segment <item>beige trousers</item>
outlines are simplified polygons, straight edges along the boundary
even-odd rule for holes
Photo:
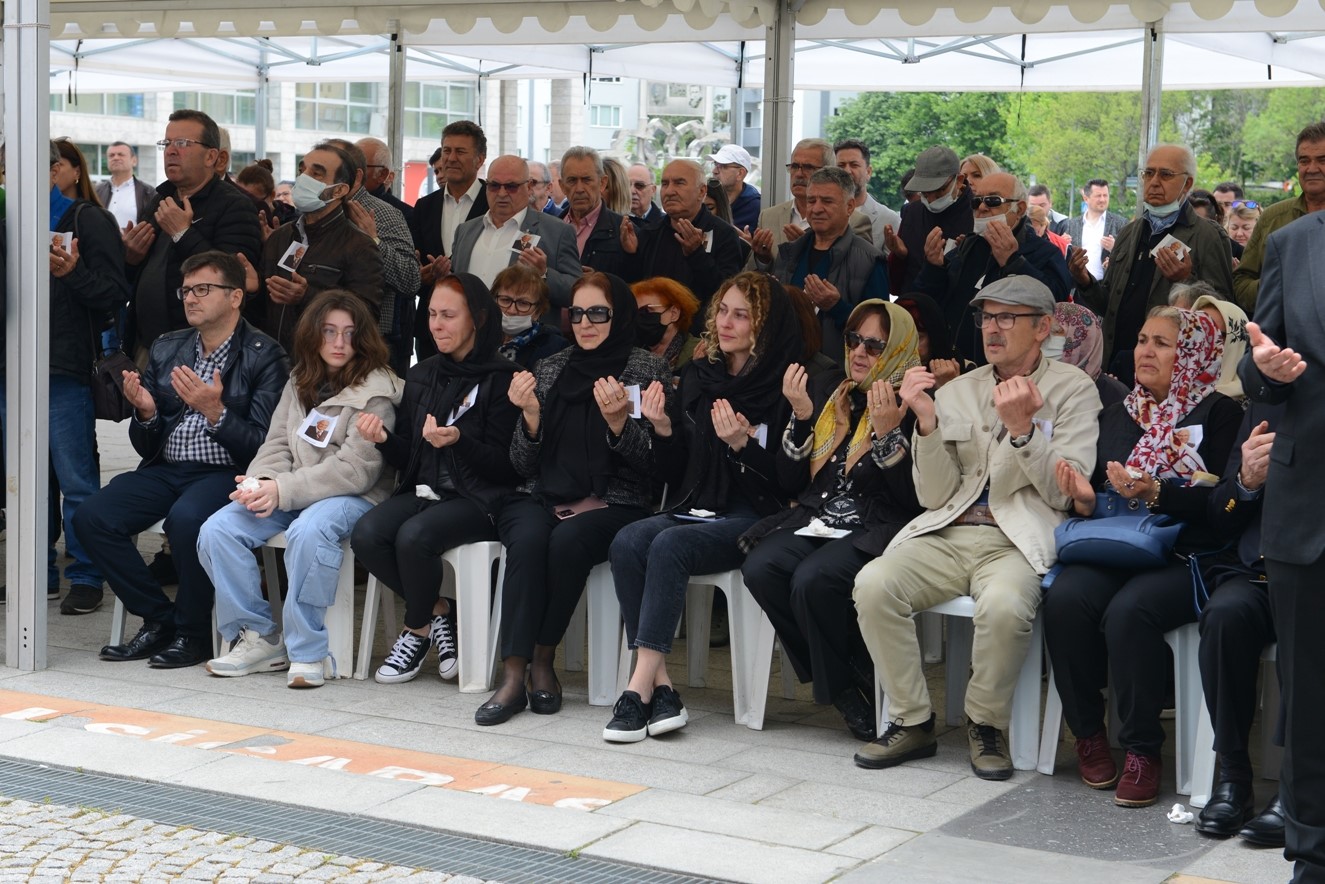
[[[970,722],[1008,729],[1013,691],[1030,642],[1032,625],[1040,598],[1040,577],[1022,554],[998,527],[989,526],[951,526],[900,543],[859,571],[853,593],[862,635],[881,677],[890,704],[889,718],[909,727],[926,722],[932,711],[912,615],[949,600],[969,594],[975,603],[971,675],[963,707]]]

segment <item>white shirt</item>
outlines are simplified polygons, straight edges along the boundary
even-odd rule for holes
[[[482,279],[484,283],[490,287],[497,274],[510,265],[514,254],[512,248],[521,231],[521,226],[529,209],[525,207],[499,227],[494,224],[490,213],[485,213],[482,222],[483,229],[474,245],[468,266],[468,272]]]
[[[126,181],[119,185],[111,184],[111,198],[107,208],[117,220],[118,225],[121,230],[137,222],[138,218],[138,212],[135,187],[136,181],[131,175]]]
[[[1101,239],[1104,234],[1106,213],[1101,213],[1097,221],[1092,222],[1088,214],[1083,216],[1082,235],[1082,241],[1079,245],[1087,254],[1088,258],[1087,269],[1096,280],[1102,279],[1104,275],[1104,269],[1102,263],[1102,252]]]
[[[476,179],[467,191],[457,200],[452,197],[448,188],[444,192],[444,202],[441,220],[441,239],[447,256],[452,256],[455,234],[458,226],[466,221],[479,192],[484,185],[480,180]]]

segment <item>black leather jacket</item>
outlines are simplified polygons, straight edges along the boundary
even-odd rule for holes
[[[289,376],[289,367],[285,352],[275,341],[240,318],[222,372],[222,398],[226,411],[212,438],[229,453],[234,461],[237,473],[243,471],[265,439],[272,416]],[[167,438],[183,417],[186,409],[169,382],[175,366],[194,366],[198,332],[191,328],[162,334],[152,345],[142,383],[156,401],[157,413],[152,421],[144,423],[135,419],[130,422],[130,441],[143,459],[140,467],[162,461]]]

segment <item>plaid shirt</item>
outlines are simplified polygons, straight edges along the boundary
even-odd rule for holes
[[[395,207],[373,196],[362,188],[351,198],[372,214],[376,227],[379,248],[382,260],[382,275],[387,291],[381,301],[379,309],[379,329],[386,335],[392,335],[396,332],[395,305],[396,295],[413,297],[421,285],[419,261],[415,255],[412,234],[401,212]],[[412,334],[413,316],[400,318],[402,324]]]
[[[170,463],[187,462],[220,465],[231,465],[235,462],[226,449],[213,440],[213,436],[225,420],[225,408],[215,426],[210,426],[204,416],[186,405],[183,416],[168,438],[165,450],[165,460]],[[212,383],[215,372],[223,368],[233,340],[233,334],[209,355],[203,355],[201,335],[196,338],[194,372],[208,384]],[[160,411],[152,420],[160,420]]]

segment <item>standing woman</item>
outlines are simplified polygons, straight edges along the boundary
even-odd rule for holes
[[[198,538],[199,560],[216,587],[216,619],[223,638],[233,643],[230,652],[206,664],[213,676],[237,676],[289,668],[288,686],[298,688],[322,686],[325,675],[336,676],[324,624],[325,611],[335,603],[344,540],[360,517],[389,493],[392,479],[375,447],[354,425],[363,414],[379,418],[391,415],[401,396],[402,383],[387,365],[388,350],[367,304],[350,291],[331,289],[315,297],[303,313],[295,332],[290,378],[273,415],[267,436],[227,504],[204,522]],[[273,619],[252,550],[283,530],[289,539],[284,558],[289,581],[283,616],[285,640]],[[256,480],[256,487],[245,488],[246,479]]]
[[[787,365],[801,354],[800,321],[781,283],[764,273],[744,272],[721,284],[708,309],[704,334],[705,356],[691,363],[681,381],[681,418],[685,449],[684,471],[669,512],[625,527],[611,544],[613,578],[630,645],[637,650],[636,668],[602,735],[610,742],[634,742],[684,727],[689,717],[666,671],[666,659],[682,613],[689,576],[739,568],[743,555],[736,541],[760,518],[776,512],[789,495],[778,485],[773,452],[790,407],[780,392]]]
[[[1160,719],[1168,661],[1164,633],[1197,619],[1189,565],[1175,557],[1170,564],[1148,571],[1077,563],[1063,568],[1044,595],[1045,637],[1067,723],[1076,737],[1079,775],[1090,788],[1106,789],[1118,784],[1114,803],[1127,807],[1149,806],[1157,800],[1164,732]],[[1215,550],[1225,545],[1210,529],[1206,513],[1214,482],[1224,471],[1243,417],[1240,405],[1215,390],[1222,352],[1222,336],[1204,313],[1171,307],[1153,308],[1140,331],[1134,353],[1136,384],[1125,400],[1101,411],[1095,475],[1089,481],[1064,461],[1056,468],[1059,487],[1072,501],[1077,515],[1091,516],[1096,507],[1096,492],[1111,489],[1135,507],[1170,516],[1184,525],[1176,550],[1183,554]],[[1116,697],[1123,727],[1117,736],[1127,755],[1120,780],[1105,731],[1103,689],[1107,682]]]
[[[908,448],[915,417],[900,407],[895,391],[907,369],[920,364],[915,326],[908,312],[895,304],[872,298],[855,307],[845,327],[845,360],[849,377],[837,384],[832,376],[809,379],[802,365],[789,366],[782,389],[793,411],[775,456],[782,485],[797,492],[795,505],[759,522],[740,539],[750,552],[742,570],[747,588],[769,616],[801,682],[813,681],[815,703],[835,705],[854,737],[867,742],[875,738],[873,664],[860,633],[852,593],[857,571],[882,553],[897,532],[922,510],[916,498]],[[831,540],[797,533],[815,520],[846,534]]]
[[[352,536],[352,549],[371,573],[405,600],[404,628],[374,678],[380,683],[404,683],[417,677],[430,649],[436,646],[440,678],[453,679],[458,671],[454,617],[448,600],[439,596],[443,578],[442,554],[465,543],[498,539],[492,515],[520,481],[509,460],[510,439],[516,416],[507,394],[516,366],[496,353],[501,340],[500,314],[480,278],[464,273],[444,277],[434,287],[428,306],[428,326],[438,354],[414,365],[408,373],[403,399],[389,432],[380,416],[363,414],[358,431],[378,446],[388,464],[401,471],[395,493],[361,519]]]
[[[101,204],[95,193],[95,189],[84,156],[79,148],[66,138],[52,140],[61,158],[52,167],[52,180],[64,196],[73,200],[83,200],[99,208]]]
[[[506,550],[501,625],[502,678],[497,691],[474,714],[477,725],[499,725],[528,706],[537,714],[553,714],[561,709],[561,686],[553,668],[554,653],[576,608],[591,568],[606,559],[611,540],[622,527],[647,515],[651,497],[651,474],[668,461],[672,429],[669,416],[672,390],[670,369],[658,358],[636,346],[636,301],[627,283],[612,275],[593,271],[574,284],[569,315],[574,345],[541,361],[533,373],[521,372],[511,381],[509,397],[521,413],[511,440],[510,457],[517,470],[531,481],[531,493],[511,499],[503,506],[496,523]],[[641,398],[640,417],[631,418],[633,394]]]

